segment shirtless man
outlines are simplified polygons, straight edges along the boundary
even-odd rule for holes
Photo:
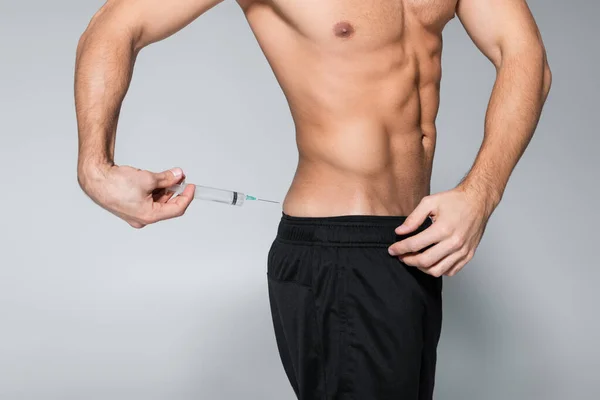
[[[525,0],[395,0],[341,1],[237,0],[244,13],[287,98],[295,125],[299,159],[296,173],[283,205],[282,219],[268,257],[268,286],[277,344],[285,370],[298,399],[432,399],[437,345],[441,327],[441,277],[455,275],[473,256],[489,218],[502,197],[507,181],[533,134],[550,87],[551,78],[541,37]],[[109,0],[92,19],[78,46],[75,84],[79,137],[78,179],[82,189],[97,203],[137,228],[183,214],[192,200],[194,187],[189,185],[181,196],[171,200],[166,188],[184,178],[180,168],[157,173],[115,164],[113,154],[120,106],[129,85],[136,56],[141,49],[180,30],[222,0]],[[496,66],[497,74],[486,117],[483,143],[471,170],[455,189],[430,195],[430,181],[436,137],[435,119],[438,111],[443,27],[456,15],[482,53]]]

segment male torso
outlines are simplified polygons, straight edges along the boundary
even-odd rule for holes
[[[284,367],[299,400],[328,398],[432,400],[437,344],[441,327],[441,275],[453,276],[472,259],[492,212],[498,204],[511,173],[532,136],[550,87],[551,77],[541,37],[525,0],[238,0],[288,100],[295,124],[300,163],[283,207],[284,214],[268,256],[269,293],[277,341]],[[114,163],[114,147],[120,106],[129,85],[136,56],[141,49],[180,30],[222,0],[109,0],[90,22],[78,45],[75,86],[79,141],[78,178],[81,186],[92,199],[136,228],[183,215],[195,196],[192,184],[174,199],[168,188],[186,177],[179,167],[157,173]],[[442,29],[455,13],[476,45],[496,67],[497,75],[487,111],[482,145],[470,171],[454,189],[429,195],[441,74]]]
[[[407,215],[429,191],[430,180],[436,135],[435,119],[438,110],[441,73],[442,29],[454,17],[457,0],[402,0],[342,1],[238,0],[288,100],[296,129],[299,158],[297,171],[283,206],[285,214],[301,216],[319,216],[349,214]]]
[[[434,276],[455,274],[472,258],[488,220],[500,200],[512,172],[534,132],[551,85],[551,74],[539,31],[525,0],[342,0],[238,0],[288,100],[296,128],[300,164],[282,209],[290,216],[383,215],[409,215],[406,221],[394,231],[400,236],[413,232],[430,216],[435,225],[411,239],[404,239],[389,247],[389,253]],[[81,187],[95,202],[137,228],[184,214],[194,197],[194,185],[190,185],[174,200],[166,189],[186,178],[180,167],[157,173],[115,163],[115,141],[120,108],[128,88],[138,52],[153,43],[169,37],[224,0],[109,0],[94,16],[79,40],[75,76],[75,98],[79,137],[78,178]],[[455,14],[478,49],[490,60],[496,69],[496,77],[486,113],[482,144],[469,171],[455,188],[431,195],[429,189],[436,134],[435,120],[438,109],[441,72],[442,29]],[[436,245],[421,254],[417,251]]]

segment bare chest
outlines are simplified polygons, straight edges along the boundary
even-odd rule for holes
[[[330,41],[351,40],[358,42],[365,41],[376,42],[380,41],[385,42],[402,37],[412,31],[424,31],[439,35],[447,22],[453,18],[458,0],[237,0],[248,15],[253,8],[260,9],[259,14],[267,9],[276,14],[304,36],[322,43]]]

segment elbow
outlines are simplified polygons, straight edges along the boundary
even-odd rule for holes
[[[536,45],[536,50],[530,53],[533,54],[538,55],[534,58],[540,62],[541,62],[541,67],[542,73],[541,79],[542,85],[541,92],[543,101],[545,101],[550,91],[552,83],[552,73],[548,62],[546,49],[540,37]]]
[[[521,58],[524,63],[528,65],[526,68],[537,83],[539,90],[542,102],[545,102],[551,88],[552,82],[552,73],[547,59],[547,55],[543,43],[540,41],[533,44],[521,53]]]
[[[546,99],[549,94],[552,83],[552,73],[550,69],[550,67],[547,61],[544,62],[543,83],[543,96],[544,100]]]
[[[89,25],[81,35],[77,44],[76,52],[76,56],[78,60],[79,58],[85,49],[89,41],[91,34],[92,29]]]
[[[536,64],[537,75],[541,82],[541,90],[542,100],[545,101],[550,91],[551,86],[552,82],[552,73],[548,62],[547,55],[544,45],[540,38],[530,50],[528,53],[531,58],[532,63]]]
[[[81,35],[78,43],[77,50],[78,55],[82,51],[91,40],[94,37],[95,33],[102,29],[108,19],[106,13],[110,14],[112,6],[108,2],[103,6],[93,15],[84,31]]]
[[[130,46],[133,51],[137,53],[143,46],[140,39],[140,29],[135,21],[128,17],[129,13],[124,9],[125,4],[114,1],[107,1],[105,5],[99,9],[91,19],[85,30],[80,37],[77,48],[77,57],[88,47],[101,42],[109,41],[114,45],[119,45]]]

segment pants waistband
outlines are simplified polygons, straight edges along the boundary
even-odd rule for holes
[[[404,238],[412,236],[422,231],[432,224],[430,217],[414,232],[407,235],[397,235],[394,230],[406,220],[406,216],[351,215],[324,217],[295,217],[283,213],[278,228],[276,240],[300,244],[308,244],[334,246],[361,247],[386,247]]]

